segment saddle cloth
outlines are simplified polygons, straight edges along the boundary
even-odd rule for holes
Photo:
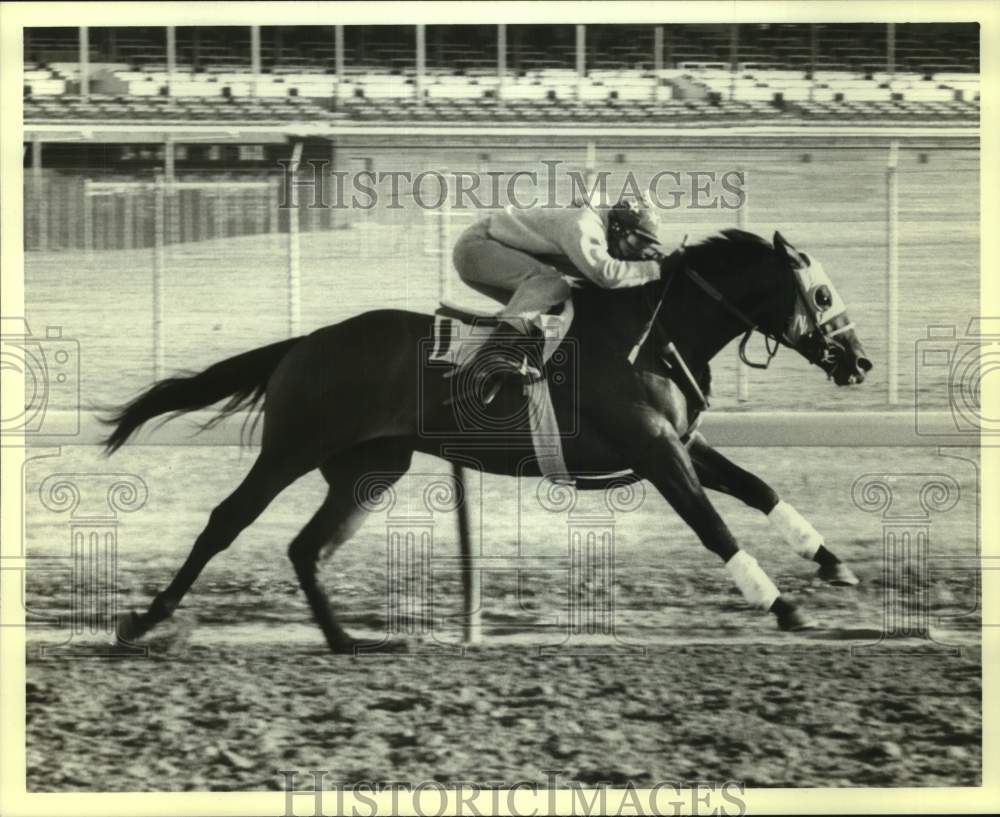
[[[472,358],[500,321],[495,314],[466,308],[442,301],[435,313],[434,335],[435,341],[431,361],[462,365]],[[547,362],[563,340],[573,319],[574,312],[571,299],[563,304],[561,312],[552,312],[541,315],[532,322],[544,339],[543,362]]]
[[[542,475],[551,481],[564,484],[574,484],[580,479],[584,484],[635,477],[631,468],[609,473],[580,474],[575,477],[569,474],[563,454],[561,434],[550,394],[548,379],[526,382],[525,392],[529,405],[528,415],[533,447]],[[430,361],[458,366],[472,357],[500,321],[494,314],[462,308],[443,301],[435,314],[433,346]],[[572,301],[566,301],[561,313],[541,315],[534,323],[545,339],[542,359],[547,362],[564,339],[574,315]],[[672,348],[673,359],[667,362],[673,379],[679,383],[689,379],[691,386],[681,386],[690,396],[698,396],[706,409],[708,401],[678,352]],[[700,407],[680,441],[686,446],[690,445],[701,424],[704,412]]]
[[[430,361],[460,366],[470,360],[487,339],[499,321],[493,314],[462,308],[443,301],[435,314],[433,347],[430,356]],[[560,430],[551,398],[547,379],[526,381],[524,394],[528,401],[528,415],[533,447],[542,475],[554,482],[572,483],[564,458]],[[540,315],[533,323],[544,339],[543,362],[547,362],[562,342],[573,319],[572,301],[567,301],[560,312]]]

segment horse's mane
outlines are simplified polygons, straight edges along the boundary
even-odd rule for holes
[[[730,228],[721,231],[685,249],[694,264],[705,264],[706,270],[731,268],[736,265],[755,265],[769,258],[774,252],[773,244],[760,236],[740,229]]]
[[[685,253],[692,268],[709,278],[733,270],[743,270],[760,265],[774,257],[774,246],[759,235],[735,228],[723,230],[685,248]],[[656,279],[641,286],[609,290],[586,284],[575,292],[574,297],[578,318],[588,314],[595,325],[606,323],[613,313],[612,323],[620,321],[623,326],[631,327],[633,322],[640,328],[664,286],[662,280]],[[701,384],[706,394],[708,390],[707,371],[703,373],[706,381]]]

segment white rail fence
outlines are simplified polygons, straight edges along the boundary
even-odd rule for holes
[[[89,252],[94,250],[93,201],[97,199],[116,199],[122,203],[121,246],[131,246],[134,233],[134,212],[151,196],[153,210],[152,227],[151,303],[153,377],[158,380],[164,376],[164,284],[168,271],[166,245],[179,243],[181,209],[179,196],[185,191],[192,191],[220,203],[212,220],[213,234],[218,235],[225,218],[226,204],[231,199],[250,194],[266,201],[278,192],[274,181],[181,181],[158,174],[153,181],[96,181],[85,179],[83,185],[84,250]],[[299,244],[297,208],[289,208],[292,216],[287,236],[289,323],[289,336],[298,334],[300,326],[298,293],[300,289]]]
[[[282,180],[228,181],[177,180],[161,174],[151,181],[82,181],[82,207],[73,193],[65,190],[58,207],[68,208],[64,216],[70,224],[78,217],[82,227],[82,248],[88,254],[101,249],[149,250],[152,257],[150,280],[153,334],[151,356],[153,373],[156,378],[164,376],[163,282],[169,275],[167,246],[198,240],[240,235],[245,230],[274,235],[286,260],[287,330],[290,337],[301,332],[301,230],[324,229],[326,225],[314,207],[283,206]],[[885,162],[886,296],[885,336],[887,340],[886,381],[886,403],[890,408],[900,403],[899,292],[899,138],[889,140]],[[451,264],[451,247],[462,229],[476,214],[447,207],[424,211],[424,253],[437,258],[438,289],[442,298],[452,298],[455,273]],[[57,232],[49,210],[56,205],[31,186],[35,226],[28,245],[43,250],[56,242]],[[750,401],[750,370],[741,362],[737,364],[736,398],[740,404]],[[289,169],[291,202],[298,204],[299,190],[294,181],[302,151],[298,142]],[[750,229],[749,207],[745,196],[735,218],[738,228]],[[595,141],[586,144],[587,172],[594,173],[596,162]],[[72,250],[81,236],[66,234],[60,246]],[[370,219],[370,210],[362,214],[365,226]],[[363,251],[371,242],[364,240],[360,245]]]

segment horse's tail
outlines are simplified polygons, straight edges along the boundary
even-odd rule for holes
[[[196,374],[163,379],[101,421],[114,428],[104,441],[105,451],[109,455],[117,450],[147,421],[157,416],[169,413],[168,420],[177,415],[206,407],[226,397],[230,398],[214,418],[202,427],[209,428],[228,416],[244,408],[255,406],[263,397],[269,378],[287,352],[303,338],[299,337],[282,341],[223,360]]]

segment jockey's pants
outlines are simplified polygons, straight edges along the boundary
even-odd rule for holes
[[[489,236],[489,216],[468,227],[460,236],[453,250],[453,262],[462,280],[473,289],[505,304],[498,316],[512,324],[521,332],[526,332],[539,315],[568,299],[572,289],[557,269],[527,253],[497,241]]]

